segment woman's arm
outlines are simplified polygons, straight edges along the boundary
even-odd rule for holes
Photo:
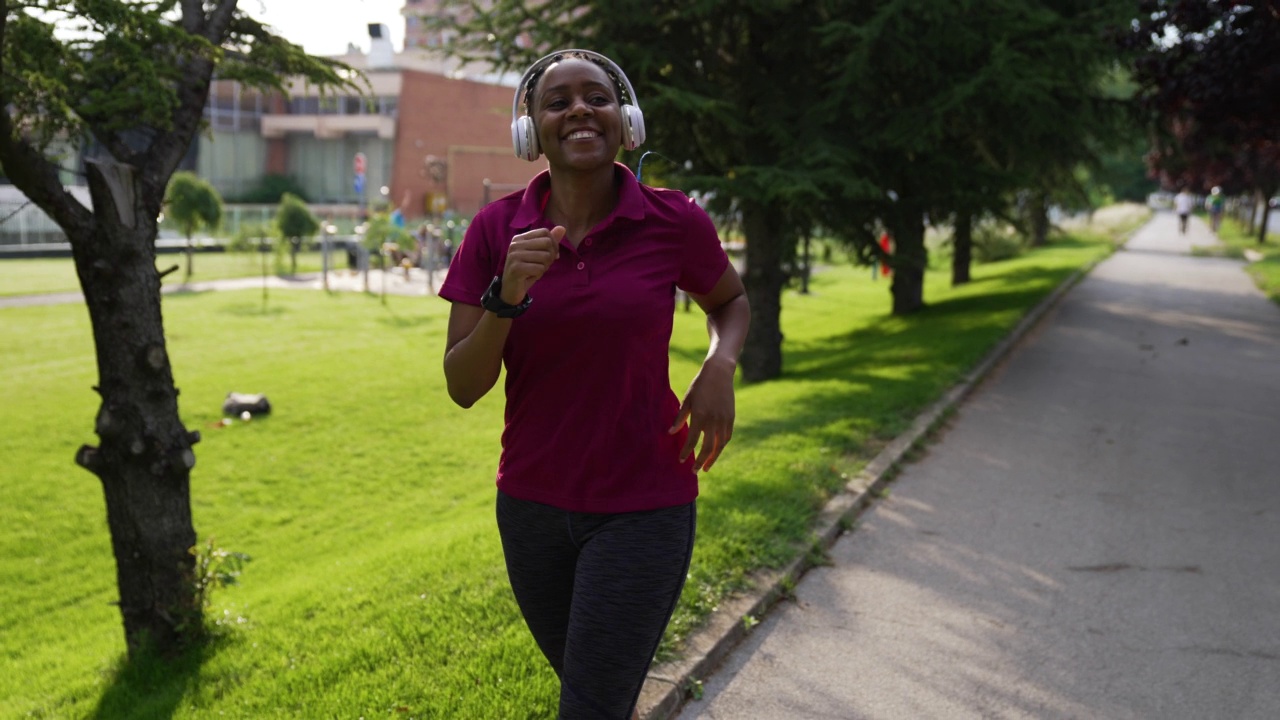
[[[444,366],[449,395],[460,407],[469,408],[493,387],[500,374],[503,349],[513,320],[500,318],[478,306],[454,302],[450,310]]]
[[[735,416],[733,380],[738,358],[744,344],[750,319],[750,311],[743,284],[735,268],[730,265],[709,293],[690,295],[706,313],[710,346],[701,368],[687,391],[670,433],[676,433],[687,419],[689,423],[689,435],[680,454],[681,462],[693,453],[701,437],[701,444],[694,461],[695,469],[709,470],[731,438]]]
[[[444,367],[449,395],[460,407],[469,408],[491,389],[499,377],[504,346],[514,319],[501,318],[479,306],[454,301],[451,308],[444,361]],[[510,306],[521,302],[530,288],[545,272],[558,255],[558,244],[566,230],[558,226],[550,230],[538,229],[515,236],[508,249],[503,271],[501,297]]]

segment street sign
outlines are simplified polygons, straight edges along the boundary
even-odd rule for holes
[[[359,152],[355,154],[353,161],[353,166],[354,172],[357,176],[361,176],[365,175],[367,167],[367,159],[364,153]]]
[[[366,176],[362,173],[356,173],[354,180],[354,192],[359,195],[364,193]]]

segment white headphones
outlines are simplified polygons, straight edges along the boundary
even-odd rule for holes
[[[533,120],[527,115],[518,115],[520,103],[530,77],[550,61],[576,56],[589,58],[603,63],[625,87],[630,104],[623,104],[620,97],[620,107],[622,122],[622,144],[625,149],[632,150],[641,145],[645,138],[644,120],[634,90],[624,72],[610,59],[593,51],[577,49],[565,49],[544,56],[531,65],[522,76],[517,86],[513,102],[512,138],[515,155],[528,161],[535,161],[541,153]]]

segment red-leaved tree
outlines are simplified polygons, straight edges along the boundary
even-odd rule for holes
[[[1147,0],[1141,4],[1141,15],[1121,42],[1136,54],[1133,70],[1140,86],[1139,99],[1149,113],[1154,136],[1148,164],[1166,186],[1185,186],[1201,190],[1220,185],[1229,194],[1250,194],[1260,201],[1264,212],[1257,241],[1264,242],[1270,208],[1265,200],[1280,190],[1280,0],[1225,1],[1221,0]]]

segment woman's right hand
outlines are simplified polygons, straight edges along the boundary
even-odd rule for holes
[[[559,243],[566,233],[566,227],[557,226],[549,230],[544,228],[534,230],[514,236],[509,247],[503,272],[501,297],[504,302],[515,306],[522,302],[532,286],[547,270],[559,255]]]

